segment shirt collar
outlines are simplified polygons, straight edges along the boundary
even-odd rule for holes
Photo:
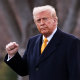
[[[57,31],[57,27],[56,27],[52,34],[48,37],[47,36],[48,42],[52,39],[52,38],[56,32]],[[43,41],[45,37],[44,36],[43,34]]]

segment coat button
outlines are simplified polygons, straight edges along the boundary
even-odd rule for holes
[[[39,67],[36,67],[36,71],[39,71]]]

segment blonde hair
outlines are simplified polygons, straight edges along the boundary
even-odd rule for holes
[[[49,10],[51,13],[51,15],[57,18],[55,8],[49,5],[45,5],[45,6],[34,7],[33,12],[33,19],[35,19],[36,15],[37,14],[44,11]]]

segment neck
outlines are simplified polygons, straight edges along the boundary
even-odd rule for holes
[[[52,35],[54,35],[57,30],[57,28],[55,28],[55,29],[52,33],[48,34],[44,34],[44,37],[47,38],[51,36]]]

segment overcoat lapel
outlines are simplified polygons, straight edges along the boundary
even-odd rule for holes
[[[35,63],[36,65],[39,61],[40,54],[41,50],[40,52],[42,41],[42,35],[40,35],[37,39],[34,47],[34,52],[33,50],[34,53]]]
[[[62,39],[61,35],[62,36],[61,32],[62,33],[59,29],[58,29],[53,37],[43,52],[39,59],[39,60],[38,64],[42,62],[43,61],[52,54],[54,54],[54,52],[59,44],[61,43]]]

